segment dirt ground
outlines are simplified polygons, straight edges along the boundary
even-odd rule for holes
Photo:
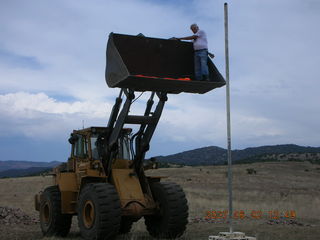
[[[233,226],[234,231],[243,231],[249,236],[255,236],[259,240],[310,240],[320,239],[320,166],[311,164],[307,162],[288,162],[284,163],[261,163],[237,165],[233,165],[233,207],[234,211]],[[150,175],[158,175],[169,176],[163,181],[171,181],[180,184],[186,192],[189,208],[189,223],[185,234],[179,239],[208,239],[208,235],[216,235],[222,231],[228,231],[228,224],[224,218],[228,205],[226,166],[212,166],[208,167],[191,167],[150,170],[146,172]],[[20,208],[32,218],[38,218],[38,214],[34,209],[33,198],[36,193],[52,183],[51,177],[27,177],[25,178],[18,178],[0,179],[0,207]],[[17,239],[35,239],[54,240],[59,238],[43,238],[38,222],[29,225],[21,224],[0,224],[0,239],[6,239],[10,240]],[[130,234],[118,237],[117,239],[153,239],[148,235],[142,219],[135,224]],[[74,217],[71,231],[67,239],[81,239],[77,225],[76,217]],[[253,168],[257,174],[248,174],[248,168]]]

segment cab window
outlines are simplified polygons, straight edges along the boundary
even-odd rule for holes
[[[92,158],[95,160],[99,160],[99,154],[97,142],[98,138],[98,136],[96,133],[95,135],[93,134],[90,138],[91,144]]]
[[[78,139],[76,143],[75,144],[74,151],[74,155],[75,157],[84,158],[88,157],[88,143],[85,137],[81,135],[77,135],[78,137]]]
[[[118,153],[117,157],[120,159],[125,159],[130,160],[130,156],[129,137],[125,135],[120,138],[119,137],[118,144]]]

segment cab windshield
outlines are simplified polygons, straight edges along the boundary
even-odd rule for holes
[[[131,159],[130,157],[129,136],[127,135],[125,135],[119,139],[118,142],[119,151],[118,152],[118,156],[116,156],[120,159],[125,159],[129,160]]]
[[[124,159],[129,160],[131,159],[129,143],[130,143],[130,140],[128,135],[122,135],[118,140],[118,152],[116,158],[120,159]],[[99,160],[100,158],[97,141],[99,136],[99,134],[94,134],[90,137],[92,153],[92,158],[95,160]]]

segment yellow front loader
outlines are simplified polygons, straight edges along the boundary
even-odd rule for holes
[[[193,80],[193,52],[191,43],[168,40],[110,33],[107,52],[106,82],[111,87],[117,87],[121,89],[113,107],[107,127],[92,127],[80,130],[74,130],[69,139],[71,146],[71,155],[66,163],[54,169],[53,184],[35,196],[35,207],[40,213],[40,225],[44,236],[67,236],[71,226],[72,216],[77,215],[81,235],[85,239],[112,239],[118,234],[128,233],[133,223],[143,217],[149,234],[156,238],[175,238],[180,236],[184,233],[188,220],[188,206],[186,197],[181,187],[175,183],[167,182],[161,182],[161,177],[154,177],[146,176],[144,166],[145,156],[169,94],[177,94],[181,92],[198,93],[205,93],[226,83],[212,62],[208,59],[210,82],[202,82]],[[144,115],[135,115],[129,114],[131,106],[135,100],[135,91],[150,91],[150,97],[146,104]],[[138,125],[138,132],[132,133],[132,128],[124,128],[126,124]],[[155,97],[158,102],[154,108]],[[124,97],[126,101],[122,104]]]

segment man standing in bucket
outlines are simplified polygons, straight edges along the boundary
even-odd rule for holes
[[[193,40],[194,54],[194,63],[195,79],[199,81],[209,81],[209,74],[207,61],[208,53],[208,46],[206,34],[204,31],[199,29],[198,25],[194,23],[190,27],[190,28],[194,34],[194,35],[186,37],[178,38],[175,39],[182,40]],[[214,57],[214,55],[210,53],[210,57]]]

